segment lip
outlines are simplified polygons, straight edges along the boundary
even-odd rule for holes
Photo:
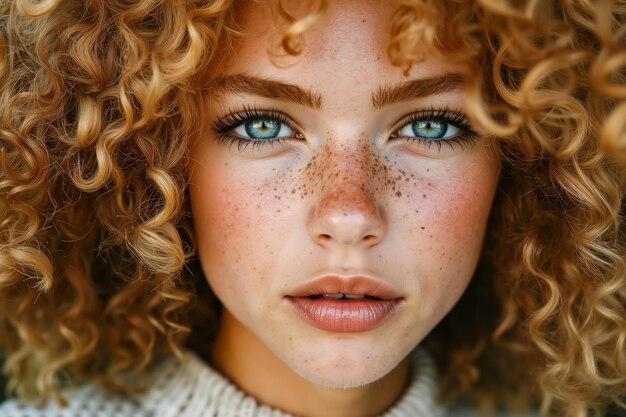
[[[399,292],[388,284],[380,280],[365,276],[349,276],[327,275],[315,279],[298,287],[290,294],[285,297],[286,301],[294,308],[299,317],[309,324],[319,329],[331,332],[343,333],[364,332],[372,330],[384,324],[398,311],[404,300]],[[341,294],[365,295],[377,298],[367,298],[344,300],[329,298],[311,298],[311,296],[323,294]]]
[[[384,300],[391,300],[401,298],[401,294],[387,283],[381,280],[363,275],[342,276],[340,275],[326,275],[315,278],[306,283],[295,288],[292,293],[288,294],[288,297],[308,297],[323,294],[348,294],[365,295],[380,298]]]

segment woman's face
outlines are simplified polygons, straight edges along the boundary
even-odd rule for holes
[[[462,83],[463,69],[430,58],[413,66],[408,76],[387,61],[388,20],[398,5],[373,0],[333,2],[324,18],[305,33],[303,54],[274,63],[267,52],[282,32],[272,29],[273,16],[263,2],[249,2],[241,12],[246,35],[236,43],[234,56],[225,58],[212,77],[205,117],[212,128],[191,146],[190,193],[200,260],[209,283],[229,313],[241,325],[237,331],[250,333],[300,376],[322,385],[350,387],[376,381],[395,367],[455,305],[473,275],[478,260],[501,165],[492,142],[473,133],[464,116],[467,108]],[[322,297],[324,293],[352,295],[359,300]],[[294,13],[300,17],[308,11],[296,8]]]

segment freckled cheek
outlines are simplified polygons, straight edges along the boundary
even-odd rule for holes
[[[293,181],[283,181],[284,176],[275,174],[271,169],[267,172],[254,175],[246,171],[206,169],[200,174],[192,191],[192,207],[194,219],[196,239],[204,272],[217,292],[231,291],[254,290],[268,284],[267,280],[271,274],[272,264],[267,261],[281,251],[280,244],[285,240],[280,238],[288,229],[290,220],[300,198],[294,190]]]
[[[465,179],[459,178],[442,190],[441,194],[434,201],[435,207],[433,211],[437,217],[443,237],[450,243],[457,243],[467,250],[470,246],[480,248],[483,235],[491,207],[493,195],[492,187],[487,187],[470,177]],[[450,255],[463,256],[463,253],[454,253]]]
[[[254,220],[251,216],[250,209],[251,201],[247,201],[243,196],[241,187],[235,187],[227,181],[228,176],[214,170],[206,168],[196,171],[191,181],[190,192],[191,202],[194,221],[194,230],[198,252],[204,273],[213,288],[220,298],[229,293],[240,291],[237,277],[245,275],[246,266],[244,262],[252,262],[249,256],[250,251],[249,234],[253,228]]]
[[[480,238],[487,220],[491,206],[494,189],[493,184],[485,183],[481,179],[466,175],[448,175],[444,177],[424,177],[416,187],[401,190],[410,198],[401,198],[397,201],[405,212],[403,218],[411,219],[410,234],[419,234],[421,242],[431,248],[459,243],[468,244],[474,244],[475,238]]]
[[[483,239],[495,189],[495,179],[463,172],[458,174],[448,176],[445,182],[440,181],[428,191],[419,208],[420,213],[417,218],[419,225],[419,247],[422,253],[419,275],[423,277],[422,283],[424,293],[437,294],[443,299],[437,302],[437,297],[430,298],[444,314],[462,293],[474,272],[481,252]]]

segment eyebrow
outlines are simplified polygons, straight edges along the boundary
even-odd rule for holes
[[[216,95],[231,94],[251,94],[266,98],[283,100],[296,103],[319,110],[322,105],[322,99],[320,95],[310,90],[306,90],[298,86],[265,78],[241,74],[236,74],[216,78],[207,85],[207,90]],[[378,109],[388,105],[419,99],[435,94],[462,90],[464,79],[462,73],[444,73],[446,74],[431,77],[407,81],[397,86],[382,86],[376,92],[372,94],[371,101],[374,108]]]
[[[374,108],[378,109],[388,105],[414,100],[430,96],[436,94],[462,90],[464,83],[464,76],[460,73],[444,73],[446,74],[431,77],[418,79],[404,82],[398,86],[384,86],[379,88],[372,96],[372,104]]]
[[[209,83],[208,90],[217,95],[230,93],[235,94],[240,94],[245,93],[273,99],[278,99],[296,103],[319,110],[321,107],[322,100],[320,95],[304,89],[298,86],[268,79],[240,74],[236,74],[217,78]]]

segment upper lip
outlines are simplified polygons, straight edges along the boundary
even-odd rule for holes
[[[401,294],[390,285],[379,279],[363,275],[356,275],[344,276],[337,274],[331,274],[318,277],[297,287],[287,296],[294,297],[308,297],[323,294],[344,294],[365,295],[385,299],[394,299],[401,298]]]

